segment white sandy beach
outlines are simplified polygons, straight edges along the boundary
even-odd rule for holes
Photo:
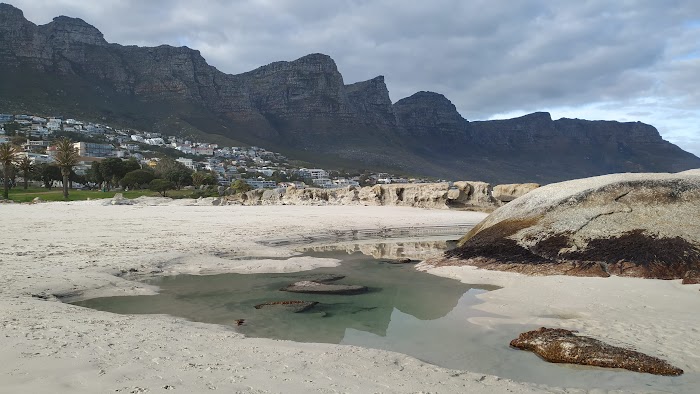
[[[470,212],[391,207],[315,206],[186,206],[181,202],[163,205],[106,206],[100,201],[27,205],[0,205],[0,216],[4,231],[0,241],[0,393],[91,393],[102,392],[137,393],[179,392],[186,393],[215,391],[248,393],[349,393],[576,392],[580,390],[521,383],[479,373],[449,370],[400,354],[356,347],[245,338],[232,327],[195,323],[168,316],[118,315],[74,306],[58,301],[53,295],[73,298],[154,293],[157,289],[114,276],[123,271],[204,274],[224,272],[271,272],[294,271],[338,264],[338,260],[298,257],[292,246],[263,246],[256,241],[285,236],[298,236],[351,229],[477,223],[485,214]],[[542,325],[567,328],[616,344],[628,345],[646,353],[663,358],[686,371],[686,382],[695,382],[700,371],[700,298],[699,285],[682,286],[680,282],[623,278],[529,277],[511,273],[484,271],[466,267],[448,267],[428,271],[470,283],[495,284],[504,288],[482,294],[479,309],[490,313],[491,317],[473,317],[471,322],[496,330],[503,324]],[[687,386],[669,388],[668,392],[684,392]]]

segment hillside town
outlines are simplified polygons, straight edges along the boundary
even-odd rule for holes
[[[294,186],[298,188],[315,187],[328,189],[379,184],[402,183],[424,183],[426,179],[409,179],[386,173],[336,171],[319,168],[309,168],[292,165],[284,155],[254,146],[226,146],[165,134],[118,127],[58,116],[48,117],[24,114],[0,114],[0,143],[11,143],[22,148],[21,156],[26,156],[34,164],[52,164],[56,152],[52,141],[60,137],[71,138],[81,158],[73,169],[77,175],[86,175],[94,163],[110,158],[131,159],[137,161],[142,168],[153,168],[165,157],[169,157],[191,170],[207,172],[213,175],[220,186],[228,186],[240,179],[254,189],[273,188]]]

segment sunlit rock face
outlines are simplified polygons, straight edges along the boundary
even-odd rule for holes
[[[442,183],[410,184],[397,184],[379,185],[357,188],[324,189],[312,188],[299,189],[292,187],[286,189],[266,190],[254,190],[237,195],[230,196],[229,201],[237,202],[247,205],[358,205],[381,206],[403,206],[423,208],[442,209],[456,208],[490,212],[498,206],[498,202],[491,196],[491,187],[488,183],[480,182],[461,181],[451,184],[446,182]]]
[[[541,275],[561,274],[581,276],[608,276],[613,275],[665,279],[685,279],[690,284],[700,268],[700,169],[673,174],[617,174],[551,184],[534,190],[496,210],[462,238],[458,248],[447,252],[444,258],[433,262],[437,265],[473,265],[490,269]]]

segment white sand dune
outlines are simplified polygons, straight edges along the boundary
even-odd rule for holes
[[[119,315],[82,308],[57,301],[53,294],[74,299],[110,295],[152,294],[158,289],[114,276],[123,271],[157,274],[239,272],[284,272],[338,264],[337,260],[300,257],[289,247],[268,247],[256,242],[264,239],[356,228],[476,223],[486,215],[478,213],[391,207],[227,206],[220,207],[162,203],[158,205],[106,206],[100,201],[27,205],[0,205],[0,217],[5,231],[0,240],[0,393],[180,392],[187,393],[213,391],[254,393],[291,393],[516,392],[580,392],[576,390],[526,384],[470,372],[447,370],[397,353],[347,346],[299,343],[242,337],[233,327],[195,323],[168,316]],[[494,283],[505,288],[483,294],[481,308],[500,317],[474,318],[474,323],[496,327],[502,323],[545,324],[577,329],[615,343],[633,343],[639,350],[662,357],[691,373],[700,373],[700,294],[697,286],[682,286],[678,283],[624,278],[525,277],[513,274],[452,267],[430,271],[472,283]]]

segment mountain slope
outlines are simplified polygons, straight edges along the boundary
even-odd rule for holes
[[[654,127],[638,123],[600,122],[566,119],[553,121],[548,113],[540,113],[502,121],[470,122],[463,119],[449,100],[438,93],[420,92],[392,104],[383,77],[346,85],[333,59],[324,54],[312,54],[293,61],[276,62],[239,75],[226,74],[209,65],[198,51],[183,47],[138,47],[107,43],[99,30],[80,19],[61,16],[46,25],[38,26],[25,19],[21,11],[7,4],[0,4],[0,112],[36,112],[97,119],[149,130],[200,136],[214,142],[258,145],[282,152],[292,157],[328,166],[385,169],[406,173],[457,179],[480,179],[496,182],[548,182],[613,172],[636,171],[674,171],[700,167],[700,159],[663,140]]]

